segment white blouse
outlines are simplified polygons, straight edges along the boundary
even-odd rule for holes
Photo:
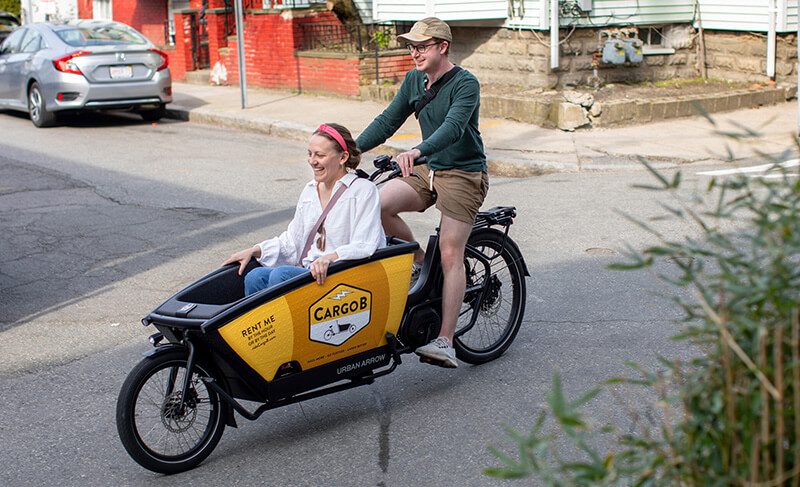
[[[324,223],[326,235],[326,247],[322,251],[316,247],[316,237],[301,265],[307,268],[319,257],[336,251],[340,260],[353,260],[371,256],[377,249],[386,246],[386,240],[381,221],[380,202],[377,188],[372,182],[358,177],[353,173],[348,173],[336,182],[331,194],[335,193],[341,184],[348,186],[328,214]],[[305,187],[300,196],[294,216],[287,229],[278,237],[260,242],[261,256],[258,260],[263,266],[296,265],[308,236],[323,210],[319,198],[315,181],[311,180]]]

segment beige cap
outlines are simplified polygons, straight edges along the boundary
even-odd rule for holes
[[[435,38],[452,42],[452,36],[450,28],[445,22],[435,17],[428,17],[415,23],[409,32],[398,36],[397,38],[411,42],[423,42]]]

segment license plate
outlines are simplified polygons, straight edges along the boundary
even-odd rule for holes
[[[124,79],[132,77],[132,67],[129,65],[125,66],[109,66],[110,74],[111,79]]]

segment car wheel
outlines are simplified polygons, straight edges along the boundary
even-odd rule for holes
[[[162,104],[157,108],[149,110],[140,111],[139,114],[145,121],[152,122],[156,122],[163,118],[166,114],[166,110],[165,105]]]
[[[55,113],[48,111],[46,108],[43,94],[37,82],[33,82],[29,89],[28,96],[28,108],[31,121],[37,127],[46,127],[53,126],[56,121],[56,117]]]

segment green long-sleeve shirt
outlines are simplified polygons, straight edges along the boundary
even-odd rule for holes
[[[419,119],[423,142],[416,146],[423,155],[428,157],[428,166],[434,170],[439,170],[456,168],[467,171],[487,171],[486,159],[478,125],[480,100],[480,85],[474,75],[462,69],[442,87],[435,98],[422,109]],[[416,102],[424,96],[427,76],[422,72],[412,69],[407,74],[396,96],[390,104],[357,138],[357,145],[363,152],[368,151],[383,143],[396,132],[413,112]]]

